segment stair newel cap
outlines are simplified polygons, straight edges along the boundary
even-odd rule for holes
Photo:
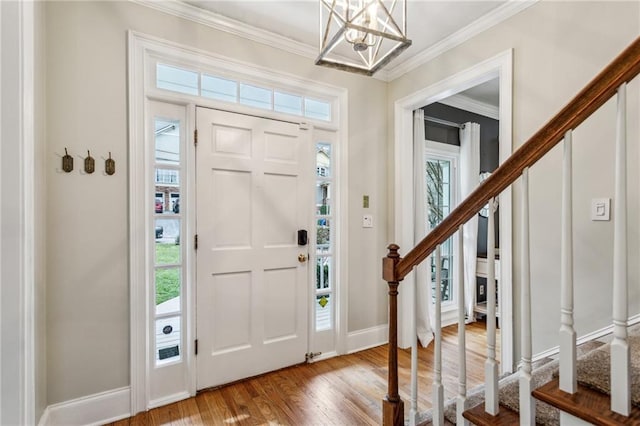
[[[396,244],[391,244],[387,247],[389,251],[386,257],[383,258],[383,279],[389,283],[394,282],[396,283],[400,281],[397,277],[396,267],[401,258],[398,252],[400,247]]]
[[[387,257],[392,258],[399,258],[400,256],[398,252],[398,251],[400,247],[396,244],[392,243],[386,248],[390,251],[389,252],[387,255]]]

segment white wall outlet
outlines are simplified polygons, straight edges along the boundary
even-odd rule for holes
[[[363,215],[363,225],[362,223],[363,228],[373,228],[373,216],[371,215]]]
[[[610,205],[611,199],[607,198],[598,198],[592,199],[591,206],[591,221],[610,221]]]

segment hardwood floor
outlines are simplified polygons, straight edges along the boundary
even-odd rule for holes
[[[257,425],[268,424],[291,425],[378,425],[381,421],[381,400],[386,394],[387,366],[387,345],[310,364],[302,364],[211,390],[199,392],[196,397],[145,412],[131,418],[112,423],[113,426],[138,425]],[[482,383],[486,351],[484,322],[469,324],[466,332],[467,354],[468,389]],[[443,380],[446,399],[453,397],[457,391],[457,325],[443,329]],[[419,409],[423,411],[431,407],[431,397],[433,345],[419,350]],[[405,418],[409,410],[410,380],[410,350],[400,350],[398,355],[401,397],[405,402]]]

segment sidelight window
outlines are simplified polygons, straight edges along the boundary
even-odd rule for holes
[[[439,225],[455,206],[457,201],[457,170],[458,154],[447,151],[428,149],[426,156],[426,180],[427,202],[427,229],[432,229]],[[441,302],[446,303],[452,303],[455,299],[455,289],[454,280],[458,280],[455,274],[455,258],[454,237],[450,238],[440,245],[441,262],[440,267],[441,274],[440,278],[441,294]],[[432,294],[435,302],[436,270],[435,255],[431,255],[431,279]]]
[[[154,165],[154,198],[153,211],[155,228],[153,233],[155,258],[153,267],[154,287],[153,303],[155,307],[154,314],[154,342],[155,362],[157,366],[181,360],[183,351],[182,336],[182,311],[181,298],[183,294],[183,259],[181,242],[182,216],[180,209],[180,176],[182,171],[181,140],[182,127],[180,121],[155,116],[154,123],[155,133],[154,148],[155,152]]]
[[[316,145],[316,165],[315,214],[316,236],[315,279],[316,283],[315,308],[315,325],[316,331],[332,329],[334,320],[334,303],[333,305],[335,287],[334,282],[334,262],[335,256],[334,237],[334,214],[332,193],[334,180],[332,172],[331,174],[333,160],[332,153],[333,146],[331,142],[320,141]]]

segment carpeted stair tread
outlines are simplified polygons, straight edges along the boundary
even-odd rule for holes
[[[625,416],[615,413],[610,410],[610,398],[606,395],[598,391],[579,384],[577,393],[571,394],[559,390],[559,379],[555,379],[532,392],[535,398],[553,405],[559,409],[594,425],[636,425],[640,424],[640,408],[633,406],[630,416]]]
[[[505,383],[500,390],[500,403],[514,411],[519,412],[519,374],[514,374],[509,382]],[[538,368],[532,370],[532,388],[535,389],[545,384],[553,379],[554,374],[558,369],[559,364],[557,360],[553,360]],[[554,407],[544,403],[536,403],[536,424],[540,425],[557,426],[560,424],[559,413]]]
[[[499,413],[495,416],[485,413],[484,404],[480,404],[465,411],[463,416],[472,423],[479,426],[490,425],[500,426],[501,425],[510,426],[515,424],[519,424],[519,414],[516,412],[502,405],[499,408]]]
[[[577,359],[577,381],[582,385],[609,395],[611,387],[610,380],[610,345],[606,344],[582,356]],[[630,357],[631,364],[630,368],[631,384],[631,401],[633,405],[640,407],[640,336],[636,335],[629,335],[628,342],[631,356]]]
[[[519,372],[500,378],[499,385],[499,395],[500,405],[511,412],[519,413]],[[558,361],[550,358],[543,358],[532,363],[532,377],[534,389],[542,386],[557,377]],[[536,421],[537,425],[554,426],[560,426],[559,413],[556,408],[544,402],[536,401]],[[480,385],[471,389],[467,393],[467,406],[473,408],[484,404],[484,386]],[[456,399],[454,398],[445,403],[444,415],[446,424],[456,424]],[[606,345],[602,342],[594,340],[582,344],[577,347],[577,356],[582,357],[599,348]],[[432,424],[431,410],[427,412],[419,414],[417,424],[422,425],[428,425]]]
[[[540,387],[552,380],[557,375],[559,364],[557,360],[554,360],[539,366],[533,365],[532,382],[532,388],[535,389]],[[515,373],[512,380],[504,384],[500,394],[500,403],[515,411],[519,411],[519,375]],[[557,426],[560,424],[559,413],[556,408],[543,402],[536,403],[536,423],[540,425]],[[599,341],[589,341],[582,344],[577,347],[577,355],[582,356],[606,344]]]
[[[499,397],[502,406],[502,401],[509,401],[511,396],[515,395],[515,409],[517,412],[518,386],[519,373],[515,373],[502,377],[499,382]],[[479,385],[467,391],[466,407],[474,407],[484,403],[484,385]],[[444,411],[445,420],[452,424],[456,424],[456,404],[457,400],[454,398],[445,402]],[[534,372],[551,364],[555,364],[555,369],[557,369],[557,361],[554,361],[550,358],[543,358],[531,364]],[[422,425],[432,424],[432,412],[419,413],[417,424]],[[506,408],[513,410],[513,404],[508,404]],[[552,370],[545,377],[551,378]]]

